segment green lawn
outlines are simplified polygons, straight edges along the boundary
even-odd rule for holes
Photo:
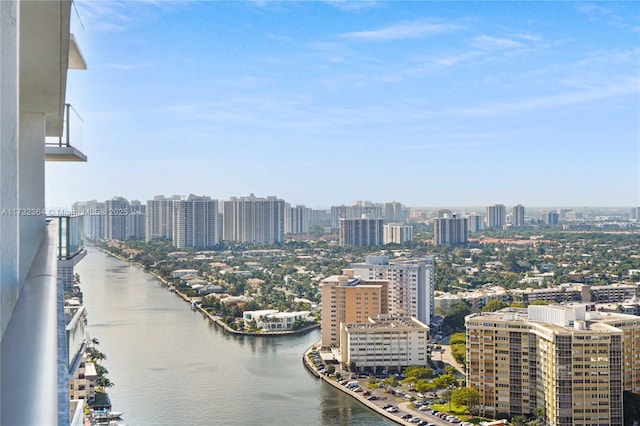
[[[468,413],[466,406],[462,405],[451,404],[451,411],[449,408],[450,406],[448,402],[444,404],[432,404],[430,407],[434,410],[448,413],[457,417],[462,421],[467,421],[476,424],[483,420],[491,421],[492,419],[473,416]]]
[[[444,412],[454,415],[461,419],[462,421],[466,421],[471,417],[468,412],[466,406],[446,403],[444,404],[435,404],[431,405],[432,409],[437,411]]]

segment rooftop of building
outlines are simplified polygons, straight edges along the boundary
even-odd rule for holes
[[[467,321],[475,319],[483,319],[500,322],[523,322],[539,325],[552,330],[561,331],[586,331],[590,330],[599,331],[615,331],[615,323],[621,321],[636,321],[640,326],[640,316],[631,315],[618,312],[586,311],[586,305],[564,305],[550,305],[529,306],[529,308],[505,308],[500,311],[475,313],[466,317]]]
[[[407,319],[393,318],[389,318],[385,316],[379,316],[376,318],[369,318],[368,322],[343,324],[347,330],[351,330],[396,329],[429,329],[429,327],[415,318]]]

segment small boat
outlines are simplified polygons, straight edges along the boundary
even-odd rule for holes
[[[117,419],[121,417],[123,413],[122,412],[114,411],[102,410],[100,411],[96,411],[93,416],[95,420],[100,421],[112,420]]]

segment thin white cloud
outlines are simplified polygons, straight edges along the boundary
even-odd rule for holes
[[[383,28],[375,30],[358,31],[341,34],[339,38],[369,41],[384,41],[417,38],[423,37],[428,35],[445,33],[460,29],[458,25],[443,22],[427,21],[420,20],[406,23],[393,25]]]
[[[600,100],[622,96],[626,96],[640,93],[640,85],[637,77],[626,77],[610,83],[597,86],[587,87],[581,90],[553,95],[537,97],[506,103],[499,103],[471,108],[460,108],[453,112],[464,114],[471,116],[482,116],[499,115],[515,111],[520,111],[550,109],[577,105],[595,102]]]
[[[633,8],[630,10],[636,14],[630,14],[626,11],[620,10],[621,5],[617,5],[612,2],[605,6],[593,3],[583,4],[577,4],[576,9],[583,14],[591,21],[602,21],[613,27],[632,31],[633,32],[640,32],[640,27],[638,23],[640,17],[637,12],[637,8]],[[633,4],[635,2],[629,2],[629,4]],[[618,10],[616,10],[616,6],[618,6]]]
[[[350,11],[373,8],[378,7],[380,3],[377,1],[373,1],[361,0],[357,1],[351,0],[330,0],[326,2],[326,3],[340,10],[349,12]]]
[[[116,32],[126,30],[129,26],[141,21],[152,19],[161,10],[174,10],[194,2],[187,0],[176,1],[174,0],[138,0],[134,1],[128,0],[99,1],[93,0],[74,0],[74,4],[80,19],[84,27],[94,30],[106,32]]]
[[[484,50],[502,50],[519,49],[525,47],[523,43],[507,38],[500,37],[496,37],[485,35],[475,37],[472,41],[472,45],[476,48]]]

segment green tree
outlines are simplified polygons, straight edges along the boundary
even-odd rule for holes
[[[95,348],[91,347],[93,348],[90,348],[88,354],[88,358],[93,362],[101,361],[106,359],[106,355],[100,351]]]
[[[100,376],[96,381],[96,387],[104,389],[109,388],[114,386],[114,385],[107,376]]]
[[[395,375],[392,375],[382,381],[385,386],[396,387],[399,385],[399,382]]]
[[[526,417],[521,415],[520,415],[513,417],[511,420],[511,424],[514,426],[527,426],[528,422]]]
[[[428,380],[424,379],[419,379],[414,385],[415,390],[418,392],[422,393],[431,392],[435,390],[436,386]]]
[[[430,379],[434,377],[433,370],[427,367],[419,366],[412,366],[407,368],[406,368],[404,372],[405,376],[404,382],[409,383],[414,383],[420,379]]]
[[[445,374],[433,380],[433,384],[435,385],[437,389],[445,389],[453,385],[457,385],[457,377],[454,375],[449,374]]]
[[[464,321],[465,317],[471,313],[471,309],[467,303],[463,301],[456,301],[451,303],[448,309],[443,312],[446,316],[444,320],[444,325],[454,330],[458,330],[464,328]]]
[[[533,300],[535,301],[531,302],[531,305],[549,305],[553,303],[553,302],[548,301],[544,300]]]
[[[456,389],[452,392],[452,400],[454,404],[458,405],[462,405],[466,406],[471,414],[477,414],[477,410],[480,399],[480,394],[478,390],[474,388],[468,387],[464,387]]]
[[[501,309],[505,308],[509,305],[508,304],[501,300],[497,299],[492,299],[494,300],[490,300],[482,309],[482,312],[494,312]]]

